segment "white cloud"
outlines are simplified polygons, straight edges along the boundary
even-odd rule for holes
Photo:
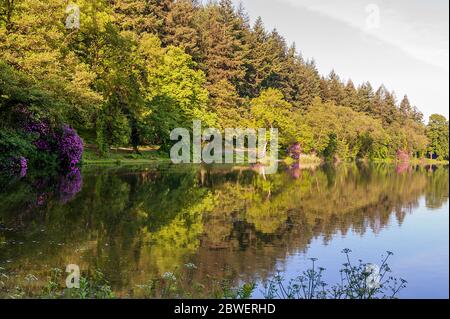
[[[306,58],[314,58],[320,73],[326,75],[333,69],[345,80],[351,78],[356,85],[369,80],[375,88],[382,84],[395,91],[400,99],[406,92],[413,104],[418,106],[427,119],[432,113],[439,113],[448,117],[449,94],[448,43],[448,0],[311,0],[242,0],[253,21],[260,15],[268,29],[276,28],[290,42],[296,42],[298,50]],[[380,29],[366,29],[367,14],[365,10],[367,5],[375,2],[380,6]],[[236,4],[241,0],[234,0]]]
[[[380,0],[376,1],[347,0],[343,1],[329,0],[282,0],[293,5],[301,7],[347,24],[382,41],[399,48],[409,55],[421,61],[449,71],[448,12],[448,0],[434,0],[434,6],[427,6],[428,2],[422,1],[401,0],[393,1]],[[380,20],[379,28],[368,28],[367,23],[374,11],[366,9],[373,4],[379,8]]]

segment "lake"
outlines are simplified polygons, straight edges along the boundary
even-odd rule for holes
[[[85,167],[66,176],[29,176],[21,180],[3,180],[0,195],[0,269],[32,292],[44,284],[53,268],[65,269],[68,264],[78,264],[82,272],[101,270],[119,297],[141,297],[140,288],[142,284],[189,265],[189,283],[203,282],[206,290],[212,278],[229,281],[233,285],[255,281],[259,284],[252,297],[263,297],[262,283],[281,271],[286,279],[296,277],[311,264],[310,258],[318,258],[317,264],[326,268],[324,279],[332,285],[340,279],[339,270],[345,261],[342,249],[352,249],[352,258],[378,264],[388,250],[394,253],[388,262],[395,276],[406,279],[409,285],[398,295],[403,298],[449,298],[449,167],[398,166],[365,164],[326,165],[319,167],[280,167],[277,175],[265,175],[249,167],[156,164],[142,166],[116,167]]]

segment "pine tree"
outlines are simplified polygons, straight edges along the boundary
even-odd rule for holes
[[[294,44],[288,49],[280,74],[280,84],[279,88],[283,94],[286,100],[290,103],[296,108],[300,108],[301,106],[300,93],[302,88],[302,84],[300,75],[303,62],[302,58],[297,55],[295,44]]]
[[[320,76],[317,70],[314,60],[307,61],[302,67],[300,73],[301,81],[302,85],[299,93],[303,108],[308,108],[313,102],[316,97],[320,96]]]
[[[283,63],[283,71],[280,73],[281,77],[281,81],[280,89],[284,95],[287,101],[297,109],[306,110],[312,102],[319,94],[320,87],[319,86],[320,78],[316,69],[313,61],[307,62],[303,60],[302,56],[298,54],[294,43],[288,50],[286,58]]]
[[[4,25],[7,32],[11,32],[13,25],[13,15],[17,14],[16,5],[17,7],[17,1],[13,0],[3,0],[1,1],[0,2],[0,26]]]
[[[242,93],[246,96],[253,98],[258,96],[262,86],[262,84],[269,73],[271,65],[267,53],[265,46],[268,36],[265,30],[261,17],[259,17],[256,21],[251,31],[248,35],[249,53],[247,57],[245,66],[246,70],[245,76],[246,88]]]
[[[235,83],[236,89],[240,97],[249,97],[250,87],[247,81],[247,75],[251,68],[251,58],[252,54],[251,50],[252,42],[252,34],[250,24],[250,19],[241,2],[236,10],[234,22],[234,33],[236,38],[240,44],[239,47],[239,58],[241,62],[242,75],[236,79]]]
[[[133,31],[140,36],[143,33],[154,33],[163,36],[166,34],[165,25],[165,21],[171,6],[174,0],[110,0],[113,9],[117,18],[117,24],[121,30]]]
[[[400,119],[400,112],[396,104],[396,97],[394,92],[389,92],[385,86],[381,85],[379,89],[375,93],[373,101],[373,107],[371,113],[374,117],[382,119],[384,125],[388,125]]]
[[[413,108],[412,115],[411,119],[418,123],[423,124],[424,119],[424,115],[423,114],[417,107],[418,106],[414,106]]]
[[[172,3],[166,18],[166,35],[162,40],[165,45],[173,45],[184,49],[186,53],[187,53],[193,57],[194,61],[199,62],[201,61],[201,34],[197,22],[198,13],[200,9],[197,0],[180,0]]]
[[[357,92],[358,103],[357,104],[357,111],[362,112],[369,114],[373,114],[374,92],[372,86],[369,82],[366,82],[359,86]]]
[[[337,105],[342,105],[342,104],[344,97],[344,86],[340,78],[333,69],[328,76],[327,81],[327,99],[324,100],[327,101],[331,101],[335,103]]]
[[[350,108],[354,110],[354,111],[358,111],[359,104],[358,98],[358,94],[356,89],[352,80],[348,80],[344,90],[344,97],[342,101],[342,105]]]
[[[385,97],[383,103],[383,112],[381,116],[384,122],[389,124],[399,119],[399,111],[397,107],[397,102],[395,92],[391,92],[387,91],[385,94]]]
[[[330,94],[329,85],[327,79],[323,76],[321,76],[320,79],[319,83],[320,93],[320,99],[323,101],[329,101],[330,99]]]
[[[203,17],[200,28],[203,37],[202,42],[202,53],[203,59],[201,66],[207,75],[209,85],[216,83],[222,80],[235,84],[244,77],[244,73],[240,40],[235,29],[233,29],[235,25],[234,19],[236,18],[234,12],[228,9],[229,3],[221,2],[221,6],[209,5],[205,8],[202,14]]]
[[[400,110],[403,115],[407,117],[411,114],[412,110],[412,108],[409,100],[407,95],[405,95],[400,104]]]
[[[406,119],[414,117],[413,116],[413,110],[407,95],[405,95],[400,104],[399,109],[402,122],[406,121]]]
[[[265,48],[267,56],[266,58],[269,63],[270,68],[268,73],[266,77],[261,84],[261,89],[265,89],[272,88],[280,89],[284,86],[282,82],[285,77],[286,73],[285,69],[288,51],[287,45],[285,39],[280,35],[275,28],[269,35],[267,42],[265,44]]]
[[[233,84],[225,80],[222,80],[218,82],[210,85],[209,84],[210,102],[209,110],[217,115],[218,121],[218,127],[223,130],[226,128],[245,127],[242,121],[246,118],[245,111],[241,106],[242,104],[242,100],[239,96]]]

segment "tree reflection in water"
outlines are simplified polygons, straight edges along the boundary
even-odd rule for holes
[[[0,265],[19,276],[33,273],[42,283],[51,267],[65,268],[66,264],[78,264],[82,270],[101,269],[111,281],[118,295],[134,295],[136,286],[190,262],[196,265],[196,272],[191,272],[192,280],[201,282],[210,275],[216,278],[226,278],[234,282],[268,278],[275,270],[276,264],[295,252],[305,251],[313,239],[321,237],[328,243],[336,234],[382,232],[393,214],[401,226],[409,211],[418,206],[420,197],[425,196],[427,208],[439,208],[449,199],[448,167],[425,168],[417,166],[397,167],[353,164],[305,169],[297,165],[282,170],[276,175],[260,176],[255,169],[206,166],[171,166],[99,169],[89,168],[84,170],[82,181],[79,173],[56,181],[27,179],[9,183],[0,194]]]

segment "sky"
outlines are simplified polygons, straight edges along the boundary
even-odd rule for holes
[[[261,15],[268,31],[275,28],[290,43],[295,42],[298,51],[306,58],[314,58],[320,73],[326,75],[333,69],[340,75],[343,80],[352,79],[356,85],[368,80],[376,87],[384,84],[388,89],[396,92],[397,99],[401,100],[406,93],[412,104],[417,106],[427,119],[432,113],[439,113],[449,117],[449,0],[282,0],[236,0],[235,5],[241,2],[246,9],[253,23]]]

